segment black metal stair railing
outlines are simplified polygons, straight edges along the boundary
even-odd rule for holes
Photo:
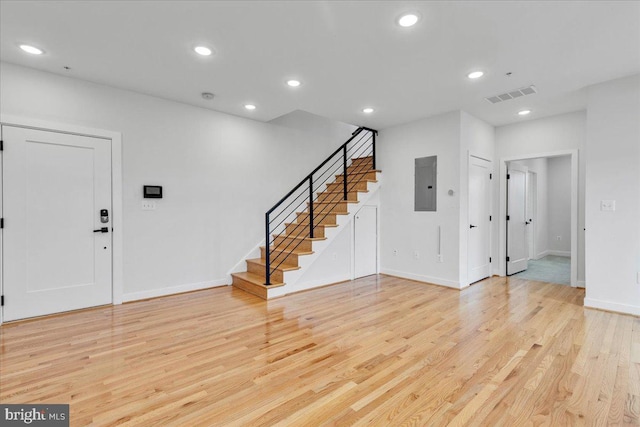
[[[271,276],[287,259],[287,253],[293,252],[304,242],[306,237],[314,238],[315,230],[328,215],[334,214],[332,210],[341,203],[348,201],[349,190],[356,190],[359,182],[366,181],[366,171],[376,170],[376,139],[377,131],[363,126],[355,130],[351,137],[336,150],[270,209],[265,214],[265,285],[271,285]],[[340,192],[334,193],[322,202],[323,210],[313,207],[318,203],[316,195],[329,186],[332,176],[335,180],[338,175],[342,175],[342,183]],[[355,158],[372,157],[371,169],[360,170],[352,174],[348,174],[348,168]],[[277,245],[275,240],[277,235],[281,235],[287,239],[286,244]],[[287,223],[294,224],[294,218],[296,222],[291,232],[285,234]],[[299,214],[306,214],[308,218],[308,224],[304,221],[298,221]],[[306,204],[305,209],[299,209]],[[278,256],[278,252],[283,255]]]

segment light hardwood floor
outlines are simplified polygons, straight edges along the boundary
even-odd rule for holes
[[[583,290],[516,279],[492,278],[460,291],[383,276],[371,277],[266,302],[231,286],[1,326],[0,399],[2,403],[71,403],[71,425],[202,426],[302,426],[335,425],[383,426],[416,425],[508,425],[640,425],[640,318],[583,308]]]

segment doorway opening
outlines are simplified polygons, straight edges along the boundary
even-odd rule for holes
[[[571,235],[571,160],[569,156],[562,156],[528,159],[508,162],[507,179],[507,275],[545,282],[570,285]]]
[[[501,251],[504,255],[500,268],[505,275],[519,278],[573,286],[577,285],[578,246],[577,241],[578,208],[577,149],[562,152],[542,154],[523,158],[502,159],[500,166],[501,170],[501,194],[504,201],[500,203],[501,216],[500,241]]]

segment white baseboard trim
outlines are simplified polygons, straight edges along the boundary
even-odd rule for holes
[[[550,250],[546,252],[548,253],[546,254],[551,255],[565,257],[571,257],[571,252],[569,251],[564,251]]]
[[[576,286],[580,288],[586,288],[586,282],[582,280],[578,280]]]
[[[625,314],[640,316],[640,306],[636,306],[607,301],[590,298],[584,298],[584,306],[590,308],[594,308],[609,311]]]
[[[350,274],[346,274],[344,275],[339,275],[331,277],[318,279],[307,281],[302,282],[298,281],[295,285],[288,289],[286,289],[288,294],[316,288],[344,282],[352,280]],[[287,288],[286,284],[283,288]]]
[[[413,280],[429,284],[433,284],[452,288],[456,289],[460,289],[467,286],[460,286],[459,282],[451,281],[451,280],[428,276],[419,275],[405,272],[387,269],[383,269],[379,272],[382,274]]]
[[[535,255],[534,259],[537,260],[538,260],[545,257],[545,256],[549,255],[549,251],[547,250],[544,251],[539,253]]]
[[[228,285],[229,281],[226,277],[225,279],[187,284],[176,286],[150,290],[127,293],[123,294],[123,302],[129,302],[171,295],[188,292],[221,286]]]

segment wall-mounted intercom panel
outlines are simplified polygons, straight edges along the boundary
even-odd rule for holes
[[[152,185],[144,185],[143,188],[143,197],[146,198],[163,198],[163,191],[162,186]]]

